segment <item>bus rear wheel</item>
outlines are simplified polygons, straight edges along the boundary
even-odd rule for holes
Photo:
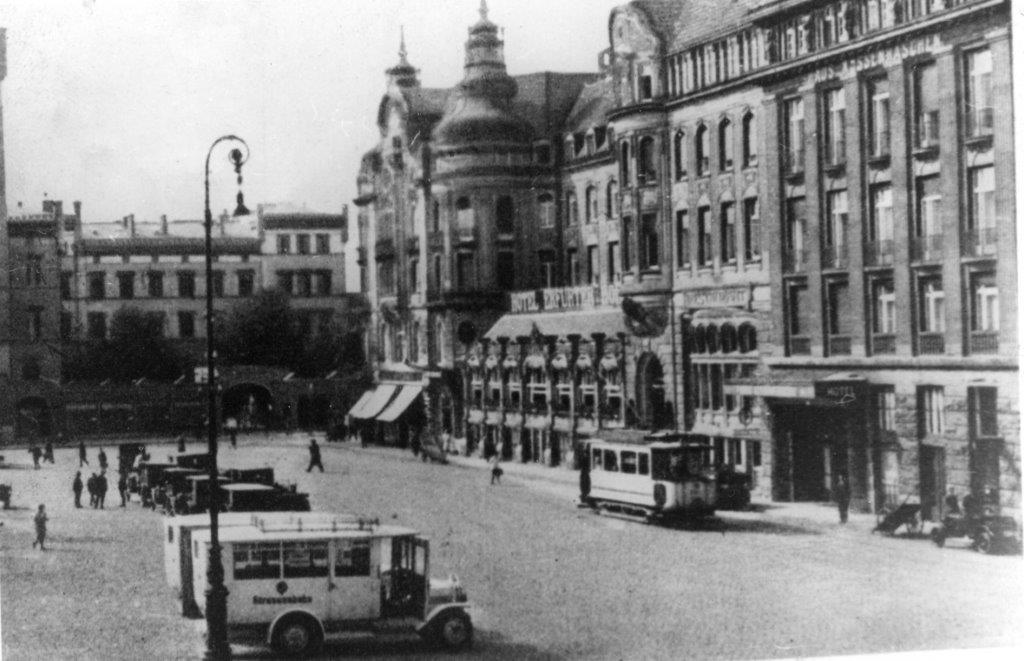
[[[282,620],[275,628],[272,638],[272,646],[279,653],[289,656],[305,656],[316,652],[322,644],[322,637],[319,628],[313,620],[307,616],[291,616]]]

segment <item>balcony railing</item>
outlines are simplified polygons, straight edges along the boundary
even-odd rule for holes
[[[984,137],[992,134],[994,129],[994,109],[991,107],[974,108],[974,109],[967,113],[967,121],[968,137]]]
[[[971,228],[963,231],[961,237],[961,248],[963,256],[978,256],[993,255],[997,252],[998,230],[996,227],[983,227],[981,228]]]
[[[783,270],[788,273],[801,272],[806,270],[807,266],[809,250],[804,249],[786,248],[783,254]]]
[[[932,261],[941,259],[943,252],[943,235],[939,234],[918,237],[914,237],[911,243],[912,261]]]
[[[850,336],[844,335],[829,335],[829,355],[833,356],[844,355],[851,355],[852,343]]]
[[[810,355],[811,351],[811,345],[810,338],[806,336],[794,336],[790,338],[789,343],[790,355]]]
[[[872,337],[872,354],[877,355],[892,354],[896,353],[896,339],[894,334],[874,334]]]
[[[882,241],[865,242],[864,246],[865,260],[865,265],[870,266],[883,266],[893,264],[894,259],[893,250],[893,240],[880,240]]]
[[[939,354],[943,354],[945,350],[944,345],[944,335],[936,332],[923,332],[918,334],[918,348],[919,354],[926,355]]]
[[[849,266],[849,261],[847,255],[847,249],[844,243],[839,245],[826,245],[824,249],[823,260],[823,268],[845,268]]]
[[[939,110],[932,110],[920,113],[917,119],[915,142],[915,148],[920,149],[937,149],[939,144]]]
[[[992,331],[972,331],[970,335],[970,344],[969,346],[971,354],[991,354],[998,353],[999,343],[998,332]]]

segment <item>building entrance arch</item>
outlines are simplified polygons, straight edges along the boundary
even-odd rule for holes
[[[51,408],[45,399],[41,397],[25,397],[18,401],[15,406],[16,414],[16,424],[15,435],[20,438],[42,438],[50,435],[52,427]]]
[[[265,429],[271,427],[274,420],[274,404],[272,395],[267,387],[256,383],[247,382],[233,385],[225,390],[222,397],[222,419],[235,418],[239,429]]]

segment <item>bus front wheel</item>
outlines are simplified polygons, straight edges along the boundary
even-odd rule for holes
[[[275,628],[272,640],[274,649],[280,653],[289,656],[302,656],[311,654],[318,650],[323,641],[319,628],[315,622],[307,616],[291,616],[283,619]]]
[[[472,642],[473,629],[469,618],[465,613],[457,612],[450,612],[441,616],[436,624],[435,630],[437,642],[450,651],[457,651],[467,648]]]

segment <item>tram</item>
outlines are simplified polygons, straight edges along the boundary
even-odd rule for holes
[[[710,465],[710,448],[708,443],[695,440],[695,436],[684,434],[655,434],[646,437],[643,443],[615,442],[594,439],[587,442],[581,468],[581,499],[597,511],[640,517],[649,522],[671,519],[697,520],[714,514],[717,498],[717,483],[715,472]]]

